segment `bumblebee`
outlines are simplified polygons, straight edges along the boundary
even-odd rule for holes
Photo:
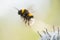
[[[31,24],[28,22],[30,22],[32,18],[33,18],[35,17],[31,14],[33,13],[31,13],[26,9],[22,8],[22,9],[18,11],[18,15],[20,15],[24,20],[26,25],[27,22],[29,26]]]

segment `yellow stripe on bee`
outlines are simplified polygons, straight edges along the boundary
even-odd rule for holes
[[[22,10],[22,14],[23,14],[25,9],[23,7]]]
[[[28,16],[32,16],[31,12],[30,14],[29,12]]]

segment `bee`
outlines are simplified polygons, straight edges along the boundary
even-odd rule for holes
[[[30,24],[31,19],[32,19],[35,17],[31,14],[33,13],[30,13],[27,9],[21,8],[23,9],[18,10],[18,15],[20,15],[24,20],[26,25],[26,22],[29,26]]]

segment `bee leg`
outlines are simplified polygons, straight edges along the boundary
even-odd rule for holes
[[[27,20],[25,20],[25,25],[27,22]]]
[[[25,19],[24,17],[23,21],[27,20]]]
[[[30,25],[29,21],[31,20],[28,20],[28,24],[30,27]]]
[[[29,25],[30,25],[29,21],[28,24]]]

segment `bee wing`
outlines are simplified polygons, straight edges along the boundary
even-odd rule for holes
[[[34,13],[35,12],[34,7],[34,5],[30,5],[27,9],[31,12]]]
[[[26,9],[31,10],[32,10],[33,5],[31,5]]]

